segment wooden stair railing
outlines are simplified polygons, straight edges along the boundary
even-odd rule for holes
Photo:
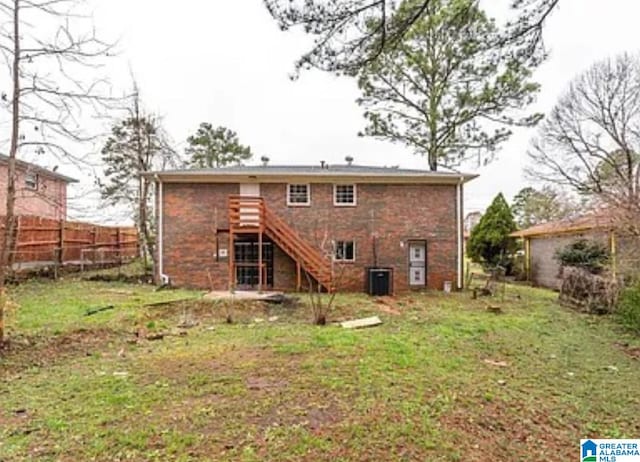
[[[229,222],[231,234],[246,233],[264,233],[268,236],[286,253],[328,291],[333,291],[331,263],[322,254],[320,250],[311,245],[283,220],[266,206],[263,197],[231,196],[229,200]]]
[[[229,219],[230,229],[234,234],[243,233],[249,233],[264,232],[264,201],[262,197],[246,196],[230,196],[229,201]]]

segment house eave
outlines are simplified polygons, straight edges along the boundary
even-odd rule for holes
[[[363,184],[377,183],[382,184],[439,184],[454,185],[471,181],[479,175],[463,174],[440,175],[436,174],[409,174],[399,175],[377,174],[356,174],[345,172],[312,173],[278,174],[260,173],[234,174],[191,171],[181,172],[152,172],[142,175],[148,178],[154,178],[160,181],[170,183],[249,183],[253,182],[264,183],[293,183],[297,182],[314,183],[334,183],[339,182]]]
[[[591,231],[598,230],[606,230],[610,227],[603,225],[596,226],[594,225],[590,225],[588,226],[582,226],[572,227],[550,231],[531,232],[521,231],[517,231],[510,234],[511,237],[522,238],[539,238],[552,237],[561,235],[574,234]]]
[[[16,159],[16,163],[17,167],[25,170],[32,169],[36,173],[43,176],[59,181],[66,183],[78,183],[78,180],[56,172],[47,169],[38,165],[18,159]],[[8,164],[9,157],[0,153],[0,164]]]

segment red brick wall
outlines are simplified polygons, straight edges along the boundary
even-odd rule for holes
[[[287,207],[286,202],[286,184],[262,184],[260,189],[267,206],[285,220],[310,242],[319,244],[325,236],[329,240],[354,240],[356,244],[356,262],[345,264],[339,289],[358,291],[365,290],[365,267],[374,266],[373,236],[377,236],[377,266],[394,268],[394,290],[401,291],[408,289],[408,241],[413,240],[427,240],[427,287],[441,290],[445,280],[456,282],[456,254],[457,250],[455,205],[456,185],[407,185],[361,184],[357,186],[357,207],[334,207],[333,202],[333,184],[311,184],[311,207]],[[218,228],[227,228],[227,196],[239,192],[239,184],[176,184],[164,183],[164,272],[179,286],[209,288],[207,270],[212,276],[215,289],[228,289],[228,262],[215,260],[214,214],[218,210]],[[295,289],[295,264],[282,251],[275,251],[274,286],[280,289]],[[228,248],[228,235],[219,235],[220,248]]]
[[[18,215],[32,215],[59,220],[60,219],[66,219],[67,211],[67,183],[41,174],[38,175],[38,186],[37,190],[33,190],[26,187],[25,182],[26,171],[18,167],[16,182],[16,196],[15,213]],[[7,164],[0,164],[0,215],[6,215]]]
[[[227,196],[240,193],[238,184],[197,184],[163,183],[163,220],[164,224],[162,233],[163,245],[163,272],[170,277],[173,283],[179,286],[199,288],[209,288],[209,274],[216,289],[228,289],[228,261],[216,261],[216,237],[215,232],[217,228],[228,228]],[[220,234],[217,240],[221,248],[228,249],[228,234]]]

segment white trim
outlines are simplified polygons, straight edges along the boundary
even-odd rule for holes
[[[357,206],[357,185],[354,183],[333,183],[333,205],[337,207],[353,207]],[[337,186],[353,186],[353,203],[337,203]]]
[[[464,279],[463,280],[464,266],[463,227],[464,225],[463,221],[462,200],[463,189],[462,185],[465,179],[461,177],[460,181],[456,187],[456,212],[457,216],[456,220],[457,224],[457,262],[458,266],[457,273],[457,281],[458,289],[463,289]]]
[[[356,241],[354,240],[334,240],[335,243],[333,255],[333,261],[337,263],[355,263],[357,258],[356,253],[357,249],[356,248]],[[348,243],[348,242],[352,243],[353,249],[353,258],[351,259],[347,259],[343,258],[341,259],[337,259],[336,257],[337,243],[339,242]]]
[[[159,210],[157,211],[158,221],[158,273],[161,279],[164,275],[163,254],[163,229],[164,225],[163,218],[163,183],[161,179],[157,177],[158,185],[158,206]]]
[[[184,172],[162,172],[157,174],[167,183],[245,183],[255,181],[262,183],[320,183],[324,184],[337,182],[342,183],[392,184],[439,184],[454,185],[459,182],[459,176],[401,175],[388,175],[374,174],[362,175],[346,174],[316,175],[295,173],[287,174],[229,174],[202,173],[197,171],[186,171]],[[468,175],[465,181],[471,181],[476,175]]]
[[[261,191],[260,183],[254,182],[243,182],[239,184],[239,195],[247,197],[260,197]]]
[[[286,200],[287,206],[292,207],[307,207],[311,205],[311,187],[310,183],[287,183],[286,188]],[[290,185],[299,186],[307,186],[307,202],[303,203],[295,202],[292,203],[290,200]]]
[[[32,172],[27,171],[25,174],[24,180],[25,186],[26,189],[31,190],[37,191],[39,188],[39,184],[40,182],[38,173],[34,172],[30,171]]]

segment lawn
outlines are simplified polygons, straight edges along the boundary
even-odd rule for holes
[[[465,461],[576,460],[581,437],[640,437],[640,363],[633,355],[640,343],[610,320],[579,314],[557,305],[552,292],[513,286],[507,290],[500,315],[485,311],[486,300],[472,300],[469,294],[413,294],[377,301],[362,295],[339,295],[330,320],[376,314],[385,322],[379,327],[349,332],[336,325],[321,327],[309,325],[309,309],[303,304],[292,307],[237,304],[231,308],[198,299],[202,293],[185,291],[156,291],[146,285],[70,280],[58,282],[27,282],[12,291],[17,305],[12,346],[0,354],[0,461],[27,460],[98,460],[361,461]],[[87,317],[86,311],[110,305],[114,307]],[[232,309],[233,324],[224,323],[227,309]],[[152,333],[164,333],[160,340],[146,339]],[[170,305],[159,303],[179,299],[191,299]],[[186,319],[195,327],[179,329]]]

